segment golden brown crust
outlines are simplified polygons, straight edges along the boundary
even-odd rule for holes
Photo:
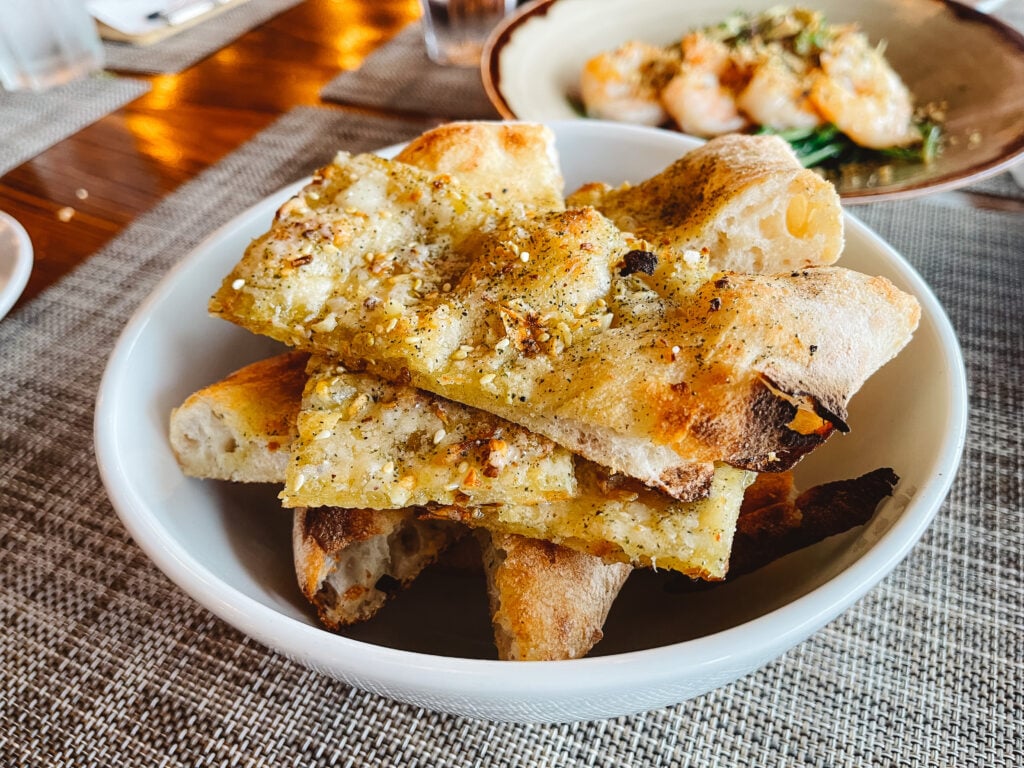
[[[759,509],[780,503],[792,502],[797,495],[793,473],[787,471],[775,473],[771,472],[758,473],[752,484],[746,489],[740,511],[740,518]]]
[[[550,129],[541,125],[518,123],[455,122],[438,127],[413,140],[396,156],[396,160],[430,171],[446,173],[459,178],[467,187],[499,199],[503,198],[528,202],[541,208],[554,209],[563,207],[562,191],[563,183],[554,155],[554,136]]]
[[[293,538],[296,571],[300,588],[308,600],[315,603],[328,570],[328,559],[337,555],[354,544],[378,536],[391,534],[402,524],[405,514],[388,511],[380,514],[372,510],[323,507],[295,510]]]
[[[600,558],[546,542],[514,535],[493,534],[483,537],[482,548],[496,644],[500,659],[521,661],[571,659],[585,656],[602,637],[602,628],[611,605],[632,569],[628,564],[606,563]]]
[[[729,568],[729,578],[751,572],[780,557],[867,522],[871,518],[880,502],[892,493],[899,479],[892,469],[881,468],[852,479],[832,482],[810,488],[792,500],[779,502],[744,512],[738,521]]]
[[[256,482],[283,482],[290,447],[296,435],[295,422],[305,381],[306,353],[293,351],[250,364],[219,381],[194,393],[172,412],[170,420],[170,442],[183,471],[192,476],[214,479]]]
[[[416,519],[415,510],[377,510],[326,508],[299,509],[294,511],[292,544],[295,570],[300,590],[316,609],[321,623],[332,630],[370,618],[395,594],[414,580],[425,567],[435,561],[441,552],[461,534],[454,526]]]

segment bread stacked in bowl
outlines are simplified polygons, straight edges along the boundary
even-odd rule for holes
[[[586,654],[598,639],[610,605],[633,567],[669,568],[695,579],[717,582],[736,572],[731,562],[755,563],[864,519],[895,482],[891,472],[798,496],[787,470],[846,423],[846,405],[863,381],[907,344],[919,318],[917,303],[886,280],[831,266],[842,250],[842,215],[832,186],[801,167],[783,141],[766,137],[723,137],[693,151],[651,179],[617,190],[595,181],[565,198],[551,131],[537,124],[460,123],[438,128],[411,142],[394,160],[342,153],[281,209],[269,231],[252,243],[209,304],[212,313],[296,348],[194,394],[172,415],[171,442],[187,474],[282,483],[281,499],[294,512],[293,547],[299,586],[331,630],[369,618],[398,590],[472,528],[480,544],[499,656],[510,659],[574,658]]]

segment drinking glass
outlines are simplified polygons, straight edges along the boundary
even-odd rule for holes
[[[0,5],[0,83],[7,91],[42,90],[77,79],[101,68],[103,64],[103,50],[95,23],[85,8],[84,0],[1,0]]]
[[[479,66],[483,45],[494,26],[508,13],[516,8],[516,0],[421,0],[423,11],[423,30],[428,56],[436,63],[463,67]]]

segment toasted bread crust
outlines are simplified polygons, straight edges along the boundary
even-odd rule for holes
[[[605,562],[600,558],[550,543],[513,535],[492,534],[482,536],[482,549],[496,645],[500,659],[525,661],[571,659],[585,656],[603,636],[602,628],[614,600],[632,569],[628,564]]]
[[[545,126],[521,123],[456,122],[439,126],[410,141],[395,159],[425,170],[449,174],[456,177],[469,188],[483,192],[499,199],[530,202],[538,207],[549,209],[564,208],[562,193],[563,180],[557,164],[552,131]]]
[[[453,526],[417,519],[414,510],[383,510],[323,508],[299,509],[294,511],[292,546],[296,574],[301,591],[316,609],[320,620],[328,629],[334,630],[371,617],[395,594],[414,580],[461,532]]]
[[[880,468],[855,478],[827,483],[813,487],[792,498],[749,508],[739,517],[729,568],[729,578],[749,573],[784,555],[868,522],[881,501],[891,495],[900,478],[889,468]]]
[[[171,415],[169,433],[171,446],[183,471],[190,476],[245,482],[283,482],[291,445],[296,435],[295,423],[305,382],[306,353],[293,351],[251,364],[188,397]]]

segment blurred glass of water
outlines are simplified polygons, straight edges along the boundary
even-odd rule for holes
[[[494,26],[508,13],[515,9],[517,0],[420,0],[423,11],[423,30],[428,56],[435,62],[440,64],[466,67],[479,66],[484,43]]]
[[[0,85],[7,90],[42,90],[80,78],[101,68],[103,64],[103,51],[95,23],[85,8],[84,0],[0,0]]]

